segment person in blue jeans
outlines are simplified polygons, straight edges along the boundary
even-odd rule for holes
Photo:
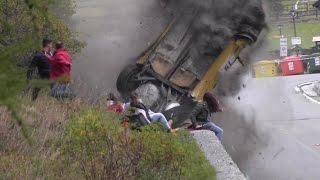
[[[219,140],[222,141],[224,131],[223,130],[223,129],[212,122],[208,122],[208,123],[203,124],[202,129],[213,131]]]
[[[223,135],[223,129],[218,126],[211,121],[213,113],[220,112],[222,111],[220,107],[219,102],[211,93],[206,93],[203,98],[203,102],[198,102],[196,106],[191,113],[191,116],[192,128],[197,129],[201,129],[213,131],[219,140],[222,141]]]
[[[153,112],[150,110],[149,109],[149,113],[151,120],[151,122],[158,122],[162,124],[167,131],[171,131],[172,130],[168,120],[166,118],[162,113],[157,113]]]
[[[144,117],[148,122],[149,123],[158,122],[162,124],[165,129],[169,132],[175,132],[179,129],[172,129],[171,124],[172,126],[172,121],[168,121],[166,117],[161,113],[156,113],[147,108],[141,101],[136,93],[132,93],[130,97],[130,103],[127,103],[128,105],[136,109],[135,112],[135,114],[142,114]]]

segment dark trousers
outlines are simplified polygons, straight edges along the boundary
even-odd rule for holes
[[[41,90],[42,89],[38,87],[34,87],[32,90],[32,98],[31,96],[32,101],[35,101],[38,97],[39,93]]]

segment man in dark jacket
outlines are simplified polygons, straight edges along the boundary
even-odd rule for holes
[[[223,129],[218,126],[211,121],[213,113],[222,111],[220,107],[219,103],[213,95],[209,93],[204,94],[203,102],[198,103],[191,113],[191,117],[192,127],[195,129],[203,129],[213,131],[221,142],[223,134]]]
[[[33,71],[36,69],[38,70],[38,74],[41,80],[42,79],[50,79],[50,70],[51,70],[50,66],[49,57],[53,56],[52,55],[51,52],[53,45],[51,40],[47,39],[43,39],[42,46],[42,50],[36,53],[34,57],[31,62],[28,74],[28,79],[31,79]]]
[[[35,75],[38,77],[41,79],[45,80],[49,80],[50,78],[50,71],[51,71],[49,59],[51,56],[51,52],[53,44],[52,45],[52,40],[47,39],[43,39],[42,46],[42,50],[36,53],[32,60],[27,73],[27,78],[30,80],[35,78],[34,76],[34,72],[39,72]],[[39,87],[35,87],[33,90],[32,95],[32,100],[35,100],[37,97],[40,90],[40,88]]]

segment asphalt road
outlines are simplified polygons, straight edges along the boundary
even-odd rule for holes
[[[320,114],[320,105],[311,102],[295,91],[295,86],[301,83],[320,79],[320,74],[316,75],[304,75],[300,76],[254,79],[248,77],[244,79],[245,87],[234,97],[227,100],[225,113],[217,115],[217,122],[225,129],[225,135],[224,144],[227,150],[243,172],[246,174],[249,179],[301,179],[317,180],[320,176],[320,145]]]
[[[73,70],[73,76],[75,80],[80,87],[76,88],[81,95],[86,95],[92,97],[101,95],[111,91],[115,92],[115,82],[118,75],[123,68],[130,63],[134,63],[139,54],[149,46],[158,36],[168,22],[170,18],[169,12],[161,8],[157,0],[78,0],[77,11],[73,18],[73,27],[79,33],[80,37],[87,45],[80,55],[75,58]]]
[[[249,179],[277,179],[281,180],[294,179],[302,179],[315,180],[320,178],[320,147],[314,145],[320,144],[320,106],[310,102],[294,91],[294,86],[303,82],[320,79],[320,75],[309,75],[303,76],[258,79],[244,78],[244,87],[237,96],[228,98],[226,105],[226,112],[216,115],[217,123],[221,125],[225,131],[224,145],[240,168]],[[80,38],[86,42],[87,46],[79,56],[74,59],[73,75],[78,86],[78,92],[84,95],[97,96],[115,90],[115,81],[119,73],[124,66],[135,61],[135,57],[155,39],[168,21],[170,13],[160,7],[157,0],[78,0],[78,9],[76,14],[73,18],[74,29],[80,33]]]

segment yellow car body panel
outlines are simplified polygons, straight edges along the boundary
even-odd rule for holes
[[[225,49],[218,57],[218,58],[214,60],[210,68],[202,79],[196,86],[193,90],[191,94],[192,96],[198,100],[202,100],[203,97],[206,92],[211,92],[214,88],[217,82],[218,77],[220,69],[224,66],[226,62],[231,61],[233,62],[236,58],[238,58],[241,51],[247,45],[247,41],[243,40],[237,40],[235,41],[231,41],[230,43]]]
[[[170,22],[166,27],[158,38],[153,45],[151,45],[149,49],[138,59],[137,64],[142,65],[147,61],[149,56],[153,51],[160,43],[163,38],[165,37],[172,27],[176,21],[176,18],[173,18]]]
[[[209,69],[205,74],[205,76],[198,82],[194,88],[190,90],[190,92],[191,96],[198,100],[202,100],[203,97],[206,92],[211,92],[214,88],[217,82],[218,78],[219,72],[224,65],[228,62],[233,62],[238,58],[241,51],[243,49],[248,45],[248,41],[243,39],[239,39],[235,40],[232,40],[222,53],[214,60]],[[176,22],[176,17],[169,22],[169,23],[158,38],[157,39],[144,54],[140,57],[136,63],[138,65],[143,65],[147,62],[149,57],[154,51],[161,42],[166,36]]]

